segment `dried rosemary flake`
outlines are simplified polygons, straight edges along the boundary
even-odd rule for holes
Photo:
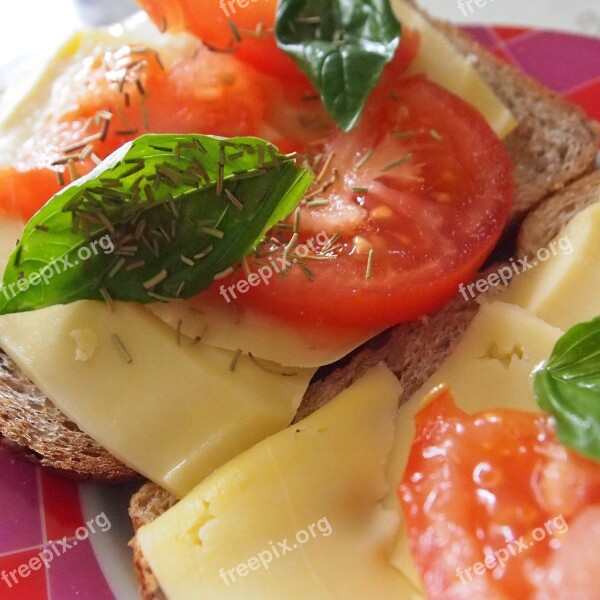
[[[124,258],[120,258],[115,264],[107,276],[111,279],[115,277],[125,264],[125,262],[126,262]]]
[[[148,292],[148,296],[161,302],[165,302],[166,303],[171,302],[177,298],[175,298],[169,297],[152,292]]]
[[[108,305],[109,308],[112,312],[114,310],[114,306],[112,298],[106,288],[100,288],[99,292],[103,298],[104,302]]]
[[[369,280],[372,276],[373,263],[375,251],[371,248],[369,251],[366,270],[365,275],[365,279]]]
[[[112,341],[126,363],[130,364],[134,361],[131,356],[117,334],[113,334],[111,337]]]
[[[300,261],[298,261],[298,264],[300,268],[305,275],[309,280],[310,281],[314,281],[314,275],[307,266]]]
[[[369,149],[369,151],[356,163],[355,168],[358,169],[362,168],[368,161],[372,156],[374,151],[372,150],[374,149]]]
[[[244,257],[241,262],[242,268],[246,277],[248,278],[250,276],[251,272],[248,262],[246,257]]]
[[[239,211],[243,211],[243,205],[239,200],[230,190],[226,189],[225,188],[225,193],[230,201]]]
[[[270,368],[265,365],[261,364],[251,353],[247,353],[249,358],[256,366],[265,371],[269,373],[286,377],[290,377],[297,376],[298,372],[289,373],[280,371],[272,368]]]
[[[94,148],[92,144],[89,144],[85,146],[80,155],[80,160],[83,161],[87,160],[93,152]]]
[[[108,218],[104,213],[100,211],[96,215],[97,217],[100,221],[110,233],[111,235],[115,235],[115,229],[113,225]]]
[[[234,372],[238,361],[242,353],[242,351],[239,347],[234,354],[231,361],[229,367],[230,372]]]
[[[75,166],[75,163],[73,159],[69,159],[67,162],[67,165],[71,181],[75,181],[78,177]]]
[[[317,174],[316,182],[319,183],[328,171],[335,156],[335,152],[333,151],[329,153],[329,154],[325,160],[321,169],[318,175]]]
[[[401,132],[394,132],[393,136],[399,139],[409,139],[413,137],[414,133],[413,131],[405,131]]]
[[[337,232],[328,240],[321,250],[321,253],[326,254],[324,253],[330,252],[332,248],[341,236],[342,235],[338,232]]]
[[[198,253],[192,257],[196,260],[199,260],[205,257],[213,250],[213,246],[208,246],[205,250]]]
[[[235,40],[236,42],[240,43],[242,40],[239,29],[238,28],[234,21],[230,18],[228,18],[228,24]]]
[[[228,268],[215,275],[213,279],[216,281],[223,279],[233,273],[234,271],[233,267],[228,267]]]
[[[405,164],[414,158],[412,153],[409,153],[400,159],[394,162],[389,164],[381,170],[383,171],[381,172],[386,172],[400,166]]]
[[[300,221],[301,213],[300,208],[296,208],[294,215],[294,219],[293,232],[296,233],[299,231],[300,225]]]
[[[221,196],[223,190],[224,180],[224,164],[219,161],[217,168],[217,173],[216,192],[217,196]]]
[[[296,23],[301,24],[313,24],[317,25],[321,24],[321,17],[317,16],[298,16],[295,20]]]
[[[181,330],[183,322],[182,319],[179,319],[177,324],[176,333],[176,341],[178,346],[182,345],[181,344]]]
[[[212,237],[214,237],[218,239],[223,239],[224,235],[224,232],[220,230],[213,228],[204,226],[200,228],[202,232]]]
[[[180,260],[185,264],[191,267],[195,266],[195,265],[194,261],[183,255],[180,255]]]
[[[164,269],[150,279],[143,283],[143,287],[148,290],[153,288],[165,280],[168,276],[168,272]]]
[[[121,174],[121,177],[125,178],[135,174],[142,170],[144,168],[144,164],[142,160],[131,167],[131,168]]]
[[[146,263],[144,260],[140,260],[130,264],[126,267],[126,271],[130,272],[140,268],[144,267]]]
[[[282,256],[285,257],[287,256],[289,252],[293,249],[297,242],[299,237],[299,235],[296,231],[292,236],[289,243],[286,246],[283,252]]]

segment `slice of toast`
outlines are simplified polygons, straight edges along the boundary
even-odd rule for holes
[[[403,387],[403,397],[408,398],[427,380],[457,345],[469,324],[477,314],[480,304],[475,301],[467,301],[459,294],[455,300],[443,309],[421,321],[398,326],[383,334],[352,355],[345,363],[320,381],[312,383],[306,394],[297,416],[296,421],[306,417],[354,382],[372,366],[383,359],[398,377]],[[519,236],[519,251],[521,255],[532,254],[542,247],[547,246],[560,231],[579,211],[600,200],[600,169],[578,181],[546,200],[530,213],[523,223]],[[157,518],[177,502],[175,498],[154,483],[148,482],[131,499],[129,511],[135,530]],[[167,600],[134,537],[130,544],[133,548],[135,569],[140,587],[141,597],[145,600]],[[485,294],[485,301],[493,300],[497,290],[492,290],[492,298]]]
[[[523,222],[517,241],[517,255],[522,256],[531,256],[540,248],[547,246],[548,242],[557,236],[562,228],[578,213],[595,202],[600,202],[600,170],[596,170],[586,177],[580,179],[560,192],[545,200],[529,213]]]
[[[534,206],[543,198],[572,180],[586,173],[593,167],[598,139],[598,128],[578,109],[488,53],[468,36],[449,24],[434,21],[462,52],[472,57],[479,72],[520,120],[520,125],[505,141],[515,167],[516,194],[513,212],[514,222],[518,222],[526,211]],[[48,399],[18,375],[25,393],[2,375],[0,379],[0,436],[5,444],[18,449],[29,458],[63,473],[81,478],[93,478],[99,482],[120,480],[133,477],[134,473],[109,455],[56,410]],[[418,325],[413,324],[382,335],[355,354],[351,364],[366,368],[382,351],[393,364],[396,345],[404,340],[406,328],[420,332]],[[318,399],[327,386],[317,384],[310,388],[300,414],[319,404]],[[457,319],[456,330],[464,328],[468,322],[468,313]],[[336,374],[340,386],[349,382],[341,372]],[[403,372],[405,366],[400,358],[396,363],[396,373]],[[408,390],[413,383],[405,380],[408,376],[401,377]],[[508,235],[510,246],[514,246],[514,235]],[[414,342],[416,352],[420,348],[418,342]],[[9,422],[19,415],[14,425]],[[37,398],[37,404],[31,402],[32,397]],[[43,405],[45,410],[36,410]]]

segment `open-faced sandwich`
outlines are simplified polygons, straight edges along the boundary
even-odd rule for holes
[[[599,129],[584,113],[490,54],[465,34],[402,0],[340,2],[274,1],[139,0],[157,27],[141,16],[115,28],[79,33],[61,47],[27,88],[12,92],[0,109],[0,233],[4,273],[0,295],[0,433],[4,445],[58,473],[105,483],[149,479],[131,501],[135,565],[143,598],[194,599],[584,599],[600,598],[593,581],[595,552],[600,551],[600,326],[594,293],[600,287],[600,176],[594,171]]]

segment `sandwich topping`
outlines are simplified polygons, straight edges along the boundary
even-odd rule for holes
[[[305,96],[310,84],[287,82],[248,72],[246,82],[258,89],[256,114],[261,114],[267,142],[193,140],[172,134],[163,138],[146,135],[121,148],[85,178],[59,192],[32,218],[4,276],[4,286],[13,286],[60,255],[67,257],[78,246],[106,234],[114,236],[115,256],[96,255],[95,259],[54,279],[51,286],[31,287],[0,305],[2,312],[26,310],[83,299],[159,302],[193,298],[195,304],[222,302],[231,288],[273,259],[283,266],[267,285],[257,285],[235,300],[241,309],[259,312],[300,328],[306,324],[333,332],[351,327],[364,335],[420,317],[448,303],[460,283],[470,279],[494,247],[508,219],[513,189],[511,165],[504,146],[479,113],[460,99],[421,76],[403,76],[420,43],[417,34],[406,31],[401,45],[370,94],[352,132],[343,131],[319,108],[318,96]],[[160,89],[149,82],[132,83],[130,65],[119,81],[101,71],[98,86],[121,103],[126,85],[144,89],[141,124]],[[243,109],[240,122],[206,122],[190,122],[186,111],[176,125],[194,134],[201,128],[258,131]],[[303,253],[302,247],[319,233],[333,241],[319,252]],[[287,118],[264,109],[262,97],[275,96],[288,110]],[[169,73],[187,72],[199,57],[174,63]],[[64,158],[51,161],[46,172],[69,170]],[[226,85],[219,100],[227,102],[232,91]],[[106,119],[99,134],[115,131]],[[124,133],[131,135],[143,128],[138,122]],[[305,121],[306,115],[317,108],[316,121]],[[72,151],[85,152],[85,139]],[[230,57],[225,55],[223,67],[227,74]],[[213,52],[216,66],[224,55]],[[116,104],[115,115],[122,113],[121,104]]]

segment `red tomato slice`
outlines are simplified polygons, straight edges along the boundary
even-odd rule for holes
[[[262,125],[264,106],[263,95],[253,72],[228,56],[201,49],[194,58],[176,60],[166,71],[152,51],[144,52],[126,46],[86,59],[74,70],[57,82],[48,112],[54,116],[19,149],[19,158],[15,165],[0,167],[0,208],[28,219],[54,194],[62,188],[56,176],[58,170],[67,184],[71,178],[67,164],[51,165],[69,156],[81,156],[88,144],[94,152],[81,160],[76,158],[72,164],[78,177],[95,167],[94,157],[104,158],[127,141],[149,131],[156,133],[181,133],[198,132],[223,136],[256,135]],[[78,144],[83,140],[102,132],[106,120],[97,116],[103,113],[112,113],[104,138]]]
[[[138,0],[139,4],[159,27],[173,32],[189,31],[211,47],[224,50],[235,48],[233,56],[263,72],[281,79],[308,82],[306,78],[296,65],[293,60],[277,47],[272,31],[275,21],[277,0]]]
[[[548,416],[511,410],[500,410],[469,416],[457,408],[449,392],[443,389],[416,417],[416,436],[399,493],[407,523],[412,551],[430,600],[486,599],[501,600],[539,600],[535,589],[548,586],[547,567],[558,570],[568,564],[568,556],[554,552],[563,543],[570,524],[587,509],[586,505],[600,502],[600,465],[569,451],[557,441],[552,421]],[[588,520],[600,523],[600,517],[597,510]],[[594,596],[565,596],[565,598],[598,598]]]
[[[420,317],[444,305],[454,296],[460,283],[470,279],[493,249],[508,219],[513,191],[512,168],[505,148],[488,125],[470,105],[422,77],[398,80],[390,70],[372,97],[358,127],[350,133],[329,132],[319,146],[313,147],[315,170],[320,173],[312,204],[306,204],[301,210],[299,243],[305,243],[321,233],[339,237],[326,257],[311,253],[285,275],[271,278],[270,284],[252,288],[240,301],[300,324],[310,321],[329,327],[352,325],[383,327]],[[276,243],[260,252],[277,252]],[[336,260],[324,260],[335,254]]]

